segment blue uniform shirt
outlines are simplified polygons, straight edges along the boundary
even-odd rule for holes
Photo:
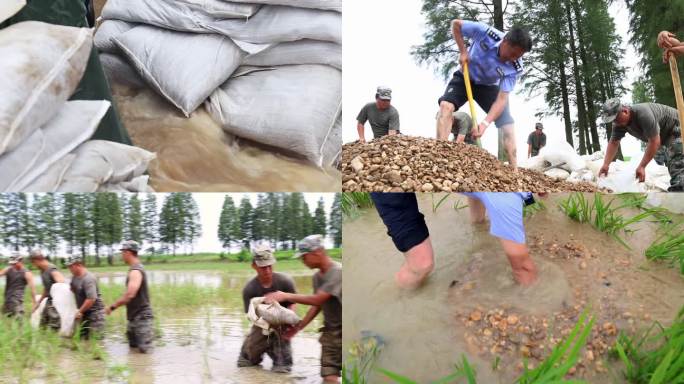
[[[503,40],[504,33],[494,28],[478,22],[464,21],[463,20],[461,30],[463,36],[470,39],[471,45],[468,52],[470,60],[469,63],[469,74],[472,82],[476,84],[485,85],[499,85],[501,91],[506,92],[510,92],[514,89],[517,77],[523,70],[522,61],[519,59],[514,62],[500,62],[498,55],[498,50],[500,45]]]
[[[480,200],[484,205],[490,220],[490,234],[494,236],[512,241],[521,244],[525,244],[525,233],[523,221],[523,211],[524,201],[532,195],[528,192],[513,192],[509,193],[499,192],[464,192],[461,194]]]

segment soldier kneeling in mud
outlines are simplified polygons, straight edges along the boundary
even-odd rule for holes
[[[98,286],[96,277],[86,269],[81,258],[77,256],[70,256],[65,263],[72,275],[70,284],[71,290],[74,294],[76,303],[78,309],[75,316],[76,324],[80,323],[80,337],[83,339],[88,339],[92,336],[96,338],[101,338],[105,323],[104,312],[104,306]]]
[[[280,373],[290,372],[293,363],[290,339],[282,337],[287,329],[283,326],[277,327],[271,333],[264,335],[262,329],[257,326],[253,325],[248,336],[244,340],[238,361],[238,367],[246,367],[259,365],[265,353],[272,359],[273,363],[272,371]],[[294,281],[290,276],[282,273],[273,272],[273,266],[276,262],[270,245],[266,243],[260,243],[252,250],[253,256],[252,267],[258,274],[246,284],[242,292],[245,311],[247,314],[251,298],[262,297],[271,292],[280,291],[296,293]],[[279,301],[283,307],[294,310],[295,304],[288,301]]]
[[[371,193],[371,197],[397,249],[405,254],[405,262],[395,276],[398,285],[403,288],[412,289],[418,288],[427,278],[434,268],[434,256],[428,229],[423,214],[419,212],[415,193]],[[485,214],[488,213],[490,221],[490,234],[498,238],[512,267],[514,279],[521,285],[530,285],[537,279],[537,268],[530,257],[525,241],[525,232],[523,222],[523,204],[533,201],[532,194],[527,192],[515,193],[474,192],[462,194],[468,197],[472,223],[480,223],[485,221]]]
[[[23,263],[23,256],[18,253],[14,253],[9,260],[9,266],[0,271],[0,276],[6,276],[6,281],[4,299],[2,310],[2,314],[8,317],[15,317],[21,319],[24,313],[24,297],[25,287],[28,285],[31,291],[31,296],[34,306],[36,305],[35,298],[35,289],[32,274],[25,267]]]
[[[32,265],[41,271],[41,277],[43,285],[43,292],[40,298],[35,304],[32,311],[35,311],[42,300],[47,298],[46,304],[41,315],[40,326],[49,328],[55,330],[60,330],[61,322],[60,316],[53,304],[53,300],[50,291],[53,284],[58,283],[64,283],[65,279],[63,275],[54,264],[48,262],[40,249],[35,249],[30,252],[30,260]]]

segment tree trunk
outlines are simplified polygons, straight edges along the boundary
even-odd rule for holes
[[[566,15],[568,22],[569,31],[570,37],[569,41],[570,43],[573,66],[573,74],[575,82],[576,91],[578,114],[579,150],[580,155],[586,154],[585,134],[586,128],[585,109],[585,104],[583,94],[583,89],[580,77],[578,64],[577,61],[577,50],[575,44],[575,38],[574,34],[573,21],[571,15],[570,8],[566,3]]]

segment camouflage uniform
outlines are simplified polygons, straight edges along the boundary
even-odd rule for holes
[[[670,182],[671,187],[667,191],[684,191],[684,160],[683,147],[681,135],[681,129],[678,125],[673,131],[673,136],[667,146],[665,160],[664,162],[667,167],[671,177]]]
[[[59,330],[61,326],[61,321],[60,316],[53,304],[51,298],[48,298],[43,312],[41,316],[40,326],[44,328],[49,328],[55,330]]]
[[[129,345],[132,348],[138,348],[141,353],[146,353],[151,350],[154,338],[154,325],[153,318],[142,315],[143,316],[138,316],[128,321],[127,330],[126,334],[128,339]]]
[[[135,297],[129,302],[126,305],[127,318],[128,322],[127,329],[127,337],[129,341],[129,347],[136,348],[142,353],[149,353],[153,347],[154,333],[153,313],[150,300],[146,274],[142,264],[136,264],[129,267],[129,275],[126,280],[126,285],[128,287],[130,272],[137,269],[142,275],[142,279],[141,284]],[[137,252],[138,248],[137,242],[129,241],[124,243],[121,249],[133,250]]]
[[[2,311],[3,314],[9,317],[16,317],[21,318],[24,314],[24,294],[27,283],[25,275],[28,271],[23,267],[18,270],[12,266],[6,271],[6,282],[4,300]]]
[[[70,283],[71,289],[75,296],[77,307],[80,308],[86,299],[95,299],[93,305],[84,313],[80,323],[80,334],[81,338],[86,339],[92,335],[96,338],[100,338],[103,331],[104,331],[105,317],[104,307],[95,276],[87,271],[82,277],[73,276]]]
[[[105,325],[105,318],[103,310],[92,310],[83,315],[81,322],[81,328],[80,335],[81,339],[88,339],[92,336],[96,339],[102,338]]]
[[[340,375],[342,359],[342,329],[327,330],[326,328],[320,328],[321,334],[319,341],[321,345],[321,376]]]
[[[293,363],[291,344],[289,340],[285,340],[280,337],[281,332],[277,331],[264,336],[261,328],[253,326],[249,334],[243,343],[238,361],[238,367],[245,367],[259,365],[262,361],[263,354],[266,353],[273,361],[273,371],[289,372]]]

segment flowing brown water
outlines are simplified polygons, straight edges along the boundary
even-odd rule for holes
[[[158,157],[149,166],[150,182],[155,191],[334,191],[339,190],[341,175],[335,168],[320,169],[302,160],[297,160],[280,153],[276,149],[263,147],[234,137],[224,132],[202,106],[188,118],[184,117],[168,103],[148,88],[136,89],[114,85],[113,90],[120,115],[135,145],[156,153]]]
[[[474,332],[463,324],[462,315],[476,309],[486,310],[503,308],[522,316],[546,316],[576,306],[590,305],[598,323],[613,321],[619,329],[629,330],[649,323],[639,316],[670,323],[684,302],[684,281],[677,270],[647,263],[642,252],[654,240],[653,225],[640,223],[637,234],[626,239],[633,248],[630,252],[608,236],[593,229],[590,225],[575,223],[565,217],[557,208],[558,195],[546,200],[547,209],[526,220],[527,240],[532,256],[540,271],[539,282],[528,289],[514,285],[509,265],[496,239],[488,235],[488,225],[470,225],[467,209],[453,210],[452,204],[459,197],[452,197],[433,214],[430,194],[422,194],[419,198],[419,205],[429,227],[436,260],[436,268],[425,285],[414,292],[398,290],[392,278],[404,259],[395,248],[375,210],[367,210],[358,218],[344,222],[345,281],[354,280],[354,284],[345,284],[344,339],[346,352],[351,342],[359,339],[362,331],[371,331],[380,335],[386,343],[376,365],[412,378],[422,383],[442,377],[452,372],[455,365],[465,353],[477,369],[479,382],[511,383],[520,373],[513,364],[503,358],[498,371],[491,370],[494,358],[467,341],[467,335]],[[565,245],[582,244],[591,255],[583,269],[579,266],[581,258],[565,258]],[[591,382],[609,382],[613,378],[607,373],[596,374],[592,369],[584,377]],[[629,310],[638,321],[620,317]],[[377,375],[371,377],[371,382],[385,382]]]

